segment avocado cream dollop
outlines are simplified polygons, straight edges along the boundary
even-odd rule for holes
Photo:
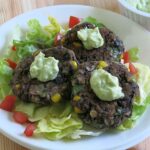
[[[32,78],[36,78],[40,81],[44,82],[55,79],[56,78],[59,71],[58,63],[60,62],[53,57],[45,57],[45,53],[44,55],[41,51],[35,58],[30,67],[30,74]]]
[[[122,89],[119,85],[119,81],[118,78],[112,75],[103,69],[98,69],[94,70],[91,76],[90,80],[90,84],[92,89],[98,98],[99,98],[104,101],[110,101],[118,99],[124,97],[124,92],[123,94]]]
[[[128,4],[129,4],[139,10],[150,13],[150,0],[126,0]]]
[[[99,48],[99,47],[103,46],[104,42],[104,40],[101,35],[99,31],[99,28],[97,27],[93,29],[87,29],[89,28],[82,29],[78,31],[77,30],[77,35],[78,37],[82,42],[85,48],[88,50],[95,48]]]

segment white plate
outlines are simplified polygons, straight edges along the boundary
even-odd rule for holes
[[[0,27],[0,47],[2,47],[4,43],[7,33],[17,24],[25,28],[28,20],[32,18],[36,18],[40,20],[44,24],[48,23],[47,18],[50,15],[56,17],[60,23],[64,23],[68,22],[68,19],[70,15],[78,16],[83,18],[87,16],[92,16],[98,19],[117,34],[123,40],[125,45],[127,49],[131,47],[138,47],[142,50],[141,53],[141,61],[146,64],[150,65],[149,59],[150,53],[150,33],[143,28],[133,22],[122,16],[108,11],[87,6],[75,5],[62,5],[58,6],[55,6],[38,9],[31,12],[26,13],[15,18],[7,22]],[[18,124],[11,120],[10,114],[4,111],[0,110],[0,119],[1,117],[0,126],[0,131],[12,140],[22,145],[31,149],[42,150],[46,149],[51,150],[93,150],[91,149],[98,150],[110,150],[114,149],[117,150],[121,150],[129,147],[139,142],[145,138],[150,135],[150,118],[149,120],[150,109],[147,109],[146,113],[142,116],[139,122],[136,127],[130,130],[122,132],[114,133],[107,133],[103,134],[98,137],[93,137],[76,141],[71,142],[55,141],[49,141],[45,139],[36,138],[27,138],[23,135],[24,127]]]

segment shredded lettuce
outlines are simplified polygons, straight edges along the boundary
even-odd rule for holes
[[[13,44],[16,48],[17,49],[16,52],[17,59],[15,59],[19,61],[28,56],[29,56],[38,49],[35,45],[34,47],[34,43],[31,42],[33,41],[26,41],[28,40],[20,41],[15,40],[14,39]]]
[[[5,48],[6,49],[11,49],[11,48],[13,45],[13,40],[21,40],[23,38],[24,32],[20,27],[19,25],[16,25],[13,29],[8,35],[6,39]]]
[[[134,101],[133,107],[132,114],[131,118],[130,118],[125,121],[124,121],[122,125],[118,127],[119,130],[123,130],[128,129],[133,127],[141,115],[145,112],[146,108],[150,105],[150,83],[149,85],[150,77],[150,68],[147,66],[140,63],[133,63],[134,65],[138,70],[138,74],[137,79],[136,81],[139,87],[140,94],[138,98],[137,96]],[[128,67],[128,64],[127,65]]]
[[[7,95],[11,93],[11,89],[9,85],[10,80],[11,80],[13,70],[12,72],[12,70],[8,65],[5,60],[6,59],[0,59],[0,100],[1,100]]]
[[[48,18],[49,22],[51,23],[43,28],[52,36],[56,36],[55,35],[63,30],[63,29],[56,19],[50,16]]]
[[[70,104],[68,103],[61,103],[59,104],[53,104],[53,105],[46,108],[39,108],[41,109],[39,113],[38,111],[38,114],[43,113],[44,109],[46,109],[47,115],[46,117],[42,117],[38,123],[37,128],[35,132],[35,134],[42,134],[47,138],[51,140],[57,140],[65,137],[69,135],[78,129],[82,128],[83,125],[81,120],[78,118],[76,114],[72,113],[72,109]],[[38,116],[37,114],[36,116]]]
[[[138,72],[137,84],[139,85],[140,97],[135,100],[135,103],[138,104],[142,105],[147,97],[148,96],[150,95],[150,83],[149,85],[150,77],[150,67],[146,65],[144,65],[140,63],[133,63],[136,68],[137,68]]]
[[[79,139],[83,136],[98,136],[104,132],[97,132],[82,130],[76,130],[76,131],[69,135],[68,138],[75,139]]]
[[[40,24],[38,20],[34,19],[29,20],[28,24],[29,28],[29,32],[28,30],[26,37],[26,40],[34,42],[34,44],[35,44],[40,48],[48,48],[52,46],[54,39],[57,33],[58,34],[62,28],[60,24],[58,23],[56,19],[50,16],[49,15],[48,19],[50,23],[46,26],[44,27]]]
[[[34,45],[35,42],[31,41],[27,41],[23,35],[25,35],[26,32],[17,25],[18,26],[15,26],[12,32],[11,31],[7,37],[6,43],[4,48],[2,48],[6,50],[5,53],[4,57],[8,58],[16,62],[20,61],[22,59],[27,56],[31,55],[36,49],[37,51],[37,49]],[[16,47],[16,51],[14,51],[12,50],[12,46],[15,46]]]
[[[15,51],[12,51],[13,42],[14,40],[18,40],[20,41],[22,39],[24,32],[20,27],[19,25],[18,25],[13,28],[13,29],[8,35],[6,39],[6,41],[3,48],[2,49],[4,50],[5,54],[2,56],[8,58],[16,62],[18,59],[18,58]]]
[[[138,61],[139,59],[139,49],[135,47],[136,48],[132,48],[128,50],[130,58],[131,61],[134,62]]]
[[[28,56],[29,56],[38,49],[50,48],[53,45],[54,39],[56,35],[57,34],[63,30],[63,29],[56,19],[50,16],[49,15],[48,19],[50,23],[46,26],[42,26],[38,20],[36,19],[32,19],[28,21],[28,30],[25,31],[18,26],[15,27],[13,31],[9,34],[7,42],[5,45],[6,45],[4,49],[7,49],[7,54],[6,56],[17,62]],[[14,46],[16,47],[16,51],[12,51],[10,47]]]
[[[75,139],[81,138],[81,136],[97,136],[101,134],[101,132],[96,132],[89,130],[83,130],[83,123],[74,112],[69,102],[64,102],[57,104],[53,104],[50,106],[40,106],[36,104],[32,103],[26,103],[18,99],[14,110],[23,112],[27,114],[30,121],[37,122],[37,129],[35,130],[35,134],[43,134],[47,138],[51,140],[56,140],[64,138]],[[14,61],[18,62],[24,58],[31,55],[34,52],[39,49],[48,48],[52,46],[54,41],[55,36],[59,33],[64,32],[63,28],[61,26],[56,19],[50,16],[48,17],[49,23],[47,26],[42,26],[37,19],[32,19],[28,21],[28,30],[25,31],[18,26],[17,25],[10,34],[6,44],[5,43],[5,47],[7,54],[3,57],[8,58]],[[133,112],[132,117],[124,121],[122,125],[117,128],[120,130],[124,130],[133,127],[138,118],[144,113],[147,107],[150,103],[150,85],[148,81],[150,81],[150,71],[149,67],[138,63],[134,63],[135,67],[137,68],[139,73],[138,75],[137,84],[139,85],[140,93],[140,97],[136,98],[134,102],[133,108]],[[12,77],[12,69],[8,65],[4,59],[0,59],[0,100],[4,98],[7,95],[11,93],[11,89],[9,83]],[[133,48],[129,50],[130,59],[133,63],[139,59],[139,48]],[[94,18],[89,16],[89,17],[83,19],[82,22],[88,22],[93,24],[97,27],[101,28],[105,26]],[[77,85],[73,87],[73,94],[77,94],[83,87]],[[16,46],[16,51],[11,50],[12,46]]]
[[[120,130],[124,130],[129,129],[135,126],[135,125],[137,121],[142,115],[145,111],[146,109],[150,104],[150,96],[147,96],[147,97],[144,102],[143,105],[138,104],[134,104],[133,107],[132,114],[131,118],[128,119],[123,122],[123,124],[122,124],[117,128]]]
[[[89,16],[85,18],[84,18],[81,23],[86,22],[88,22],[95,25],[95,26],[100,28],[105,27],[102,23],[100,23],[97,19],[90,16]]]
[[[26,35],[26,39],[27,41],[31,41],[35,43],[33,44],[35,44],[40,48],[46,48],[50,47],[53,41],[52,36],[48,35],[48,34],[41,25],[37,19],[32,19],[28,21],[29,30]]]
[[[35,122],[33,121],[38,121],[50,114],[53,117],[59,117],[57,116],[62,117],[67,116],[72,112],[72,108],[70,104],[71,103],[62,103],[54,104],[50,106],[39,106],[39,105],[34,103],[30,103],[24,102],[20,100],[18,100],[16,104],[15,109],[16,111],[20,111],[27,114],[29,116],[29,120]]]
[[[33,115],[30,117],[29,116],[29,120],[32,122],[35,122],[40,120],[46,117],[49,113],[50,106],[49,108],[49,106],[45,106],[43,107],[37,107],[34,111]]]
[[[31,103],[27,103],[20,100],[18,100],[15,107],[15,111],[19,111],[25,113],[30,117],[32,117],[34,114],[34,112],[37,106],[35,105],[37,104]]]
[[[15,111],[19,111],[27,114],[28,116],[29,121],[34,122],[38,121],[44,118],[49,114],[50,106],[39,106],[39,105],[34,103],[30,103],[24,102],[20,100],[18,100],[15,107]]]
[[[68,136],[78,129],[81,129],[83,125],[82,126],[82,121],[78,118],[76,114],[71,114],[65,117],[47,117],[47,119],[43,119],[40,121],[39,122],[36,130],[35,133],[41,133],[47,138],[51,140],[58,140],[60,139]]]
[[[49,110],[46,117],[41,118],[39,122],[38,123],[37,128],[35,132],[35,134],[42,134],[47,138],[51,140],[58,140],[63,138],[68,139],[77,139],[82,137],[80,136],[97,136],[101,133],[99,132],[95,132],[91,131],[81,130],[83,127],[83,123],[78,117],[72,110],[70,103],[63,103],[61,104],[55,104],[49,107]],[[43,111],[40,112],[43,113]]]

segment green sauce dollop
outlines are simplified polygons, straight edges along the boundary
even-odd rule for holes
[[[104,40],[101,35],[99,31],[99,28],[97,27],[93,29],[89,29],[87,28],[79,30],[77,33],[78,38],[81,40],[85,48],[88,50],[95,48],[99,48],[99,47],[103,46],[104,42]]]
[[[126,0],[127,2],[128,3],[132,6],[139,10],[150,13],[150,0]]]
[[[119,85],[119,81],[118,78],[112,75],[103,69],[96,69],[98,70],[94,70],[91,76],[90,80],[90,84],[92,89],[98,98],[99,98],[104,101],[110,101],[118,99],[124,97],[124,92],[123,94],[122,89]]]
[[[32,78],[36,78],[40,81],[44,82],[55,79],[56,78],[59,71],[58,63],[60,62],[53,57],[47,57],[46,59],[45,55],[45,53],[44,55],[41,51],[35,58],[30,67],[30,74]]]

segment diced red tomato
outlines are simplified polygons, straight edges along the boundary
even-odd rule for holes
[[[23,124],[28,122],[28,117],[25,113],[16,111],[13,113],[13,116],[14,120],[18,123]]]
[[[16,100],[16,96],[10,95],[6,96],[5,98],[0,105],[0,108],[5,110],[8,111],[12,111],[14,107]]]
[[[129,63],[130,59],[128,50],[127,52],[126,50],[123,54],[123,57],[124,63]]]
[[[35,128],[36,130],[36,125],[32,123],[31,123],[29,124],[28,124],[24,132],[24,133],[27,137],[31,137],[33,135]]]
[[[138,71],[132,63],[130,61],[129,65],[129,69],[131,73],[135,75],[136,73],[137,75]]]
[[[14,51],[16,51],[16,46],[14,45],[10,48]]]
[[[81,18],[76,17],[74,16],[70,16],[69,23],[69,28],[71,28],[75,26],[76,25],[81,22]]]
[[[60,33],[58,33],[55,38],[54,41],[54,45],[57,46],[59,41],[62,37],[62,34]]]
[[[10,59],[6,59],[7,62],[9,66],[13,69],[15,69],[17,65],[15,62]]]

